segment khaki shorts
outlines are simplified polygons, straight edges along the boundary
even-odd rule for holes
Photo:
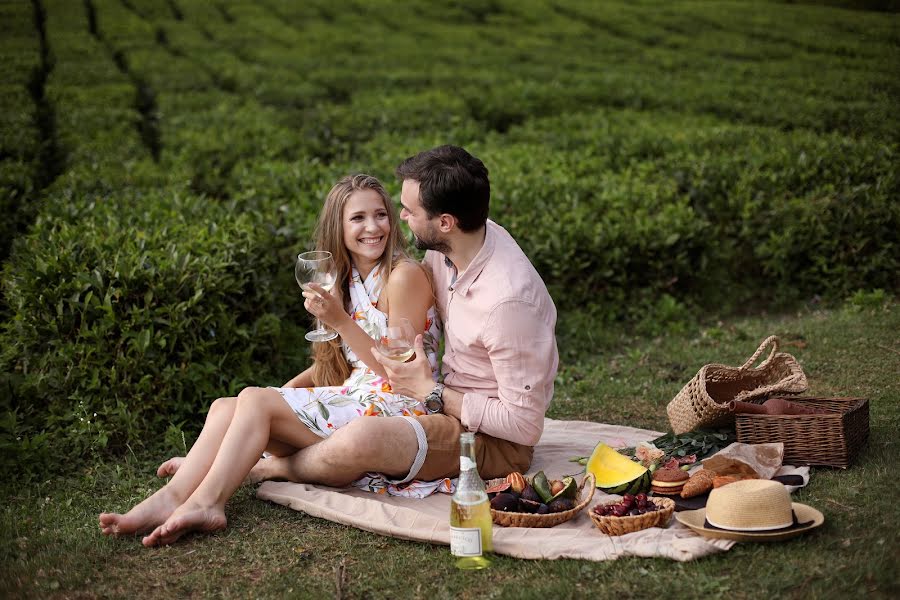
[[[466,431],[460,421],[454,417],[443,414],[434,414],[414,417],[424,430],[428,444],[425,461],[415,478],[428,481],[448,477],[458,477],[460,462],[460,434]],[[518,444],[481,433],[475,433],[475,446],[477,466],[480,476],[484,479],[503,477],[514,471],[525,473],[531,464],[533,453],[533,447]]]

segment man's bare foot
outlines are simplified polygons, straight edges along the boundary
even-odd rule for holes
[[[128,535],[150,531],[165,522],[181,503],[167,487],[163,487],[152,495],[134,507],[124,515],[116,513],[103,513],[99,515],[99,525],[103,535]]]
[[[284,480],[288,479],[289,468],[288,457],[277,457],[271,454],[269,457],[260,459],[251,469],[244,481],[243,484],[255,484],[264,481],[277,479]]]
[[[174,475],[181,466],[186,457],[177,456],[179,457],[173,457],[163,463],[158,467],[157,476],[161,478],[170,477]]]
[[[143,538],[142,542],[144,546],[148,547],[171,544],[183,535],[192,531],[210,533],[226,528],[227,522],[224,512],[221,506],[213,506],[205,507],[195,504],[183,504],[161,525],[154,530],[151,534]]]

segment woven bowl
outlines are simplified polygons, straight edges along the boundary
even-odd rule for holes
[[[651,499],[660,509],[640,515],[618,517],[614,516],[599,516],[591,509],[588,513],[595,526],[604,533],[611,536],[618,536],[656,526],[665,526],[669,521],[674,511],[675,503],[673,499],[655,496]],[[601,504],[616,504],[619,500],[612,500]]]
[[[575,507],[566,511],[541,515],[537,514],[491,510],[493,522],[498,525],[510,527],[530,527],[541,528],[552,527],[569,520],[576,516],[592,499],[595,488],[595,479],[593,474],[587,473],[583,479],[578,489],[576,497],[577,502]],[[489,486],[505,481],[505,479],[496,479],[486,482]]]

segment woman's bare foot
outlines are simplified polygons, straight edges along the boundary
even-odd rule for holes
[[[143,538],[142,544],[147,547],[171,544],[183,535],[192,531],[210,533],[226,528],[227,522],[223,508],[219,506],[201,506],[193,503],[180,506],[163,524],[158,527],[149,535]]]
[[[158,467],[157,476],[161,478],[170,477],[174,475],[180,467],[185,459],[185,457],[179,456],[177,457],[173,457],[163,463]]]
[[[182,502],[165,486],[134,507],[124,515],[116,513],[103,513],[99,515],[99,525],[103,535],[127,535],[151,531],[166,521]]]

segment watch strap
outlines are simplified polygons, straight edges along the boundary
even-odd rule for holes
[[[439,413],[443,411],[443,401],[442,396],[445,387],[443,383],[437,383],[430,393],[425,396],[424,403],[425,407],[429,414]]]

